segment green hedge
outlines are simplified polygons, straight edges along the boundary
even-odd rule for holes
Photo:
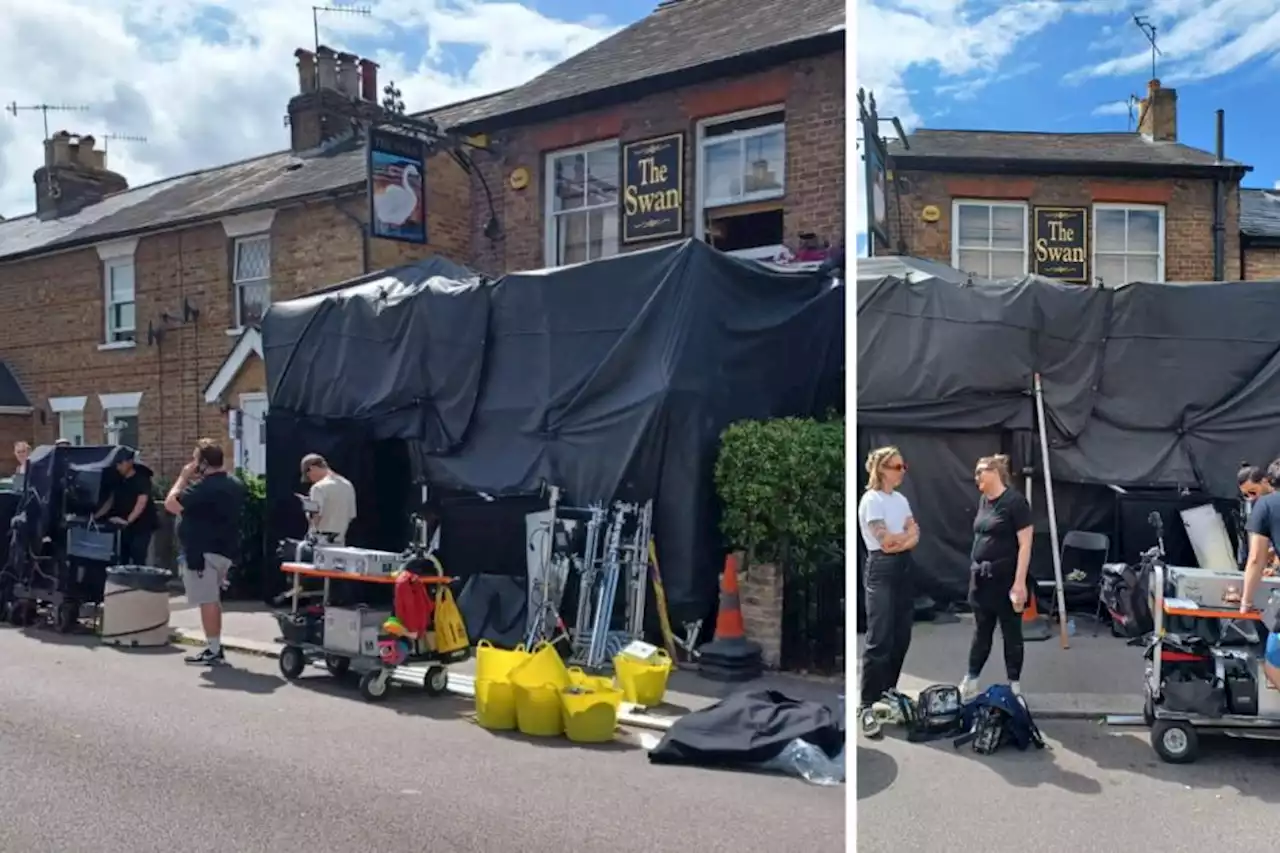
[[[790,418],[762,421],[745,421],[732,424],[723,432],[714,477],[722,508],[721,529],[731,548],[745,550],[752,562],[787,563],[794,567],[814,566],[843,550],[845,531],[845,423],[842,417],[823,420]]]

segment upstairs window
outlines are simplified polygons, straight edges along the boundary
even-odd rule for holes
[[[104,261],[105,344],[121,344],[135,341],[136,329],[135,268],[132,256]]]
[[[259,326],[271,302],[270,287],[271,261],[270,237],[266,234],[235,238],[233,245],[233,281],[236,328]]]
[[[697,218],[698,234],[715,247],[729,254],[760,259],[776,258],[784,248],[784,200],[786,193],[786,137],[785,112],[777,107],[706,119],[698,126],[696,171],[698,205]]]
[[[1163,283],[1165,274],[1165,209],[1160,206],[1125,204],[1095,204],[1093,211],[1093,278],[1105,287],[1112,288],[1134,282]]]
[[[1003,279],[1021,277],[1027,273],[1028,255],[1028,208],[1024,202],[1000,202],[957,200],[953,202],[952,237],[952,266],[964,272],[986,279]]]
[[[620,149],[616,139],[580,148],[549,153],[546,159],[546,256],[548,265],[557,266],[583,262],[616,255],[619,250],[619,185]]]

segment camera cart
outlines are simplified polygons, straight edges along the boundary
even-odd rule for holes
[[[331,582],[335,580],[355,583],[396,584],[395,576],[367,575],[318,569],[310,565],[286,562],[281,565],[281,571],[294,577],[289,593],[290,609],[276,614],[283,634],[279,664],[282,675],[290,682],[300,677],[309,664],[322,663],[333,676],[341,677],[352,671],[359,674],[358,690],[365,701],[376,702],[387,697],[391,681],[401,667],[425,663],[428,667],[422,686],[429,696],[444,695],[448,687],[447,665],[465,661],[472,655],[470,646],[443,654],[420,648],[419,642],[399,664],[393,665],[384,662],[377,649],[362,638],[357,651],[348,646],[337,648],[325,642],[325,621],[328,616]],[[299,601],[303,593],[301,582],[302,577],[323,579],[323,590],[320,608],[308,608],[312,613],[299,613]],[[362,636],[391,614],[367,611],[372,619],[365,623],[363,615],[366,611],[341,608],[348,617],[360,612],[356,633]],[[437,576],[418,576],[415,581],[432,587],[451,583],[453,579],[441,574]],[[440,563],[431,558],[438,569]]]
[[[68,515],[65,520],[65,542],[62,547],[52,547],[41,553],[29,550],[17,554],[12,563],[18,570],[9,591],[6,618],[14,626],[29,626],[38,623],[41,607],[48,607],[57,632],[70,634],[79,624],[84,606],[101,607],[106,568],[115,562],[120,549],[120,531],[112,524],[95,524],[91,519]]]
[[[1260,655],[1252,648],[1242,650],[1247,656],[1247,664],[1256,682],[1256,714],[1227,713],[1215,714],[1187,713],[1166,708],[1164,672],[1168,665],[1180,662],[1186,663],[1192,656],[1166,649],[1165,619],[1177,616],[1201,619],[1250,621],[1261,624],[1264,616],[1258,611],[1243,613],[1236,609],[1179,606],[1180,602],[1167,602],[1165,596],[1165,567],[1160,559],[1153,559],[1152,590],[1153,631],[1145,682],[1143,720],[1150,727],[1152,747],[1163,761],[1176,764],[1192,763],[1198,756],[1200,733],[1250,739],[1280,740],[1280,692],[1268,683]]]

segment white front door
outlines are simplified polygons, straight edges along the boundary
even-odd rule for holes
[[[267,396],[263,393],[246,393],[240,395],[240,427],[236,441],[236,466],[259,476],[264,476],[266,464],[265,419],[268,409]]]

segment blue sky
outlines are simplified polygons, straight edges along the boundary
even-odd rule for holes
[[[1130,128],[1126,102],[1130,95],[1143,96],[1151,75],[1149,44],[1133,21],[1133,14],[1146,15],[1155,25],[1163,56],[1157,57],[1157,74],[1165,86],[1178,89],[1178,141],[1210,151],[1214,148],[1214,110],[1226,111],[1226,155],[1254,167],[1244,185],[1271,188],[1280,180],[1280,99],[1275,88],[1280,76],[1280,0],[1077,0],[994,2],[987,0],[858,0],[858,83],[876,92],[882,115],[901,115],[909,127],[1057,132],[1124,131]]]

